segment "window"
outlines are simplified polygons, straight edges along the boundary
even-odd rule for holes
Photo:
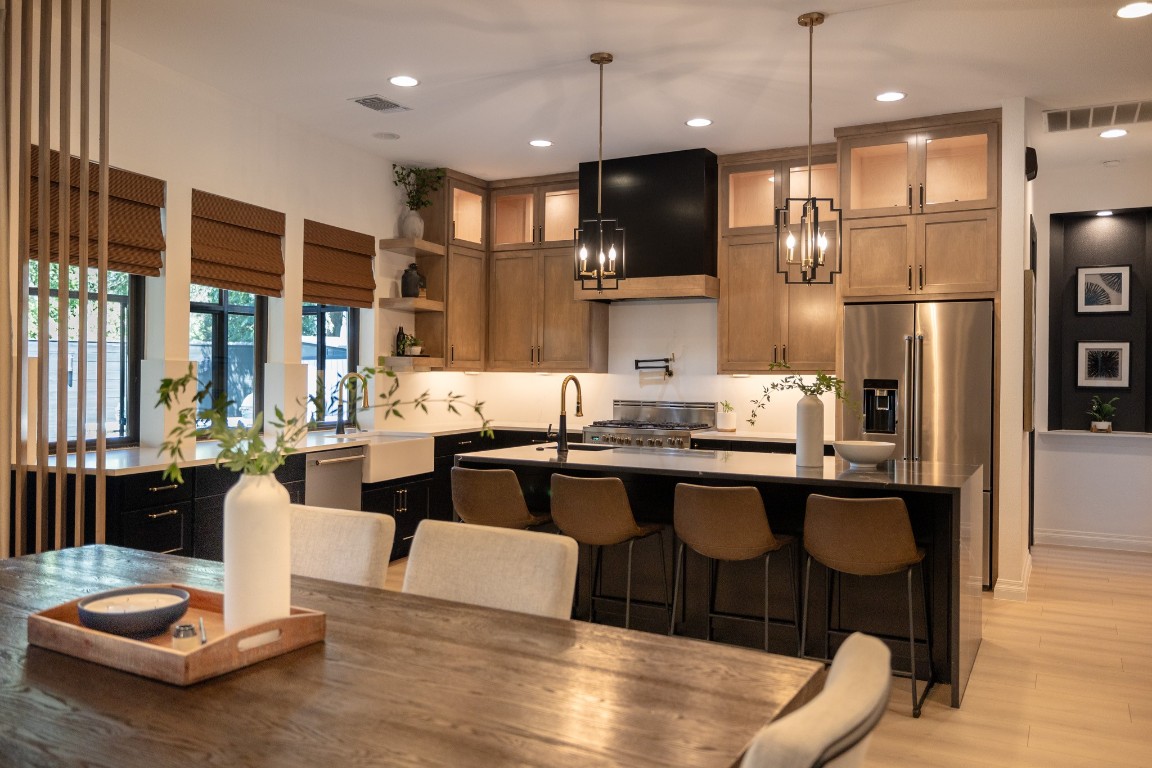
[[[230,425],[251,425],[256,415],[262,412],[263,370],[266,357],[264,328],[267,309],[267,298],[253,294],[193,284],[190,288],[190,358],[197,366],[197,376],[202,384],[212,381],[211,396],[213,400],[224,397],[231,401],[227,414]]]
[[[308,381],[317,401],[327,405],[324,414],[317,414],[314,401],[309,400],[308,419],[314,419],[321,426],[335,425],[337,408],[337,386],[342,376],[357,369],[357,363],[359,313],[348,307],[313,303],[305,303],[303,309],[302,348],[302,359],[308,366]]]
[[[142,297],[143,277],[109,271],[107,277],[105,429],[108,446],[123,446],[138,442],[138,399],[143,336]],[[89,297],[83,316],[87,325],[86,350],[79,350],[79,325],[81,313],[78,266],[68,268],[68,344],[67,379],[62,390],[58,389],[59,285],[58,265],[54,263],[49,266],[49,354],[47,369],[49,393],[65,391],[67,400],[67,432],[69,449],[75,449],[77,429],[78,358],[83,353],[86,366],[85,442],[94,445],[97,434],[97,341],[99,330],[96,295],[98,274],[94,268],[88,271]],[[32,259],[29,263],[29,280],[28,355],[34,358],[38,353],[38,329],[39,263]],[[53,403],[40,405],[48,409],[48,437],[54,446],[57,432],[56,409]]]

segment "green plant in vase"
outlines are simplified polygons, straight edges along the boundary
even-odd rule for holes
[[[1091,431],[1098,432],[1112,432],[1112,422],[1117,412],[1116,404],[1119,400],[1118,396],[1105,401],[1098,395],[1094,395],[1091,401],[1090,408],[1086,413],[1092,418]]]
[[[824,446],[823,437],[823,403],[819,396],[831,393],[837,399],[851,405],[852,401],[846,392],[843,379],[820,371],[807,380],[796,374],[787,374],[763,387],[762,395],[752,401],[753,409],[747,423],[755,427],[758,413],[766,407],[773,393],[793,390],[798,391],[803,395],[797,404],[796,439],[797,467],[819,467],[823,465]],[[769,367],[773,370],[789,370],[787,363],[772,363]]]
[[[394,184],[403,189],[406,208],[402,214],[398,223],[399,236],[406,238],[423,238],[424,222],[418,211],[432,204],[431,194],[439,190],[446,176],[445,168],[424,168],[404,166],[393,164]]]

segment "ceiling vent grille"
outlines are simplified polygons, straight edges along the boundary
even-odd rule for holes
[[[1152,122],[1152,101],[1138,101],[1096,106],[1044,111],[1046,132],[1060,132],[1092,128],[1097,129],[1131,124]]]
[[[379,95],[372,95],[368,96],[349,99],[363,106],[378,112],[387,113],[409,111],[411,108],[402,105],[389,100]]]

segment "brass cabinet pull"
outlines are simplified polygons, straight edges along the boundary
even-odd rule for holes
[[[924,287],[924,272],[923,265],[918,266],[919,287],[922,291]]]
[[[163,512],[151,513],[147,515],[148,519],[153,520],[170,516],[178,515],[179,511],[175,509],[170,509]]]
[[[150,487],[149,486],[148,491],[153,493],[160,492],[177,489],[180,486],[177,484],[170,484],[166,485]]]
[[[920,211],[923,212],[925,204],[925,188],[923,182],[919,186],[919,199]]]
[[[907,207],[910,213],[912,210],[912,185],[909,185],[907,191]]]
[[[325,459],[318,459],[314,462],[316,466],[320,466],[330,464],[345,463],[349,462],[362,461],[366,458],[362,453],[358,455],[354,455],[342,457]]]
[[[910,264],[908,267],[907,288],[910,292],[913,288],[912,277],[912,266]]]

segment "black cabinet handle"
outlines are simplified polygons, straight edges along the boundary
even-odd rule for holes
[[[150,487],[149,486],[148,491],[153,493],[160,492],[177,489],[180,486],[177,484],[170,484],[166,485]]]
[[[912,185],[908,185],[907,194],[907,207],[910,213],[912,210]]]
[[[788,361],[787,358],[787,345],[782,345],[782,360],[785,365]]]
[[[912,266],[909,264],[908,268],[907,287],[910,292],[913,289],[912,278]]]
[[[773,363],[776,363],[778,361],[777,357],[777,353],[778,349],[776,344],[773,347]]]
[[[163,512],[151,513],[147,515],[148,519],[153,520],[170,516],[178,515],[179,511],[175,509],[170,509]]]
[[[923,212],[925,203],[925,188],[923,182],[919,186],[919,201],[920,211]]]
[[[924,287],[924,274],[923,265],[919,265],[918,267],[919,287],[922,291]]]
[[[455,348],[453,344],[450,347],[450,363],[454,363],[454,352]]]

